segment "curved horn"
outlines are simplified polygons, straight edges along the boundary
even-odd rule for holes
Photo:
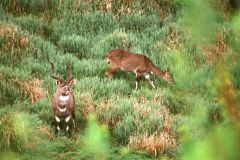
[[[50,76],[54,79],[62,81],[62,78],[59,76],[55,76],[54,73],[54,66],[52,62],[50,61],[49,61],[51,65],[51,72]]]
[[[72,70],[73,68],[71,64],[69,63],[67,66],[67,79],[69,80],[73,79]]]

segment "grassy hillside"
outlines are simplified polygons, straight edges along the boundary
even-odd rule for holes
[[[240,61],[239,46],[240,28],[239,1],[221,1],[149,0],[145,1],[129,0],[118,1],[114,0],[34,0],[30,2],[25,0],[0,0],[0,159],[109,159],[201,159],[226,159],[237,160],[240,156],[238,152],[240,147]],[[66,67],[69,62],[73,65],[73,75],[77,81],[74,87],[76,102],[78,132],[71,140],[62,136],[55,138],[54,133],[54,121],[51,106],[51,100],[56,88],[55,80],[50,77],[50,66],[48,59],[54,62],[56,73],[66,77]],[[135,90],[135,74],[118,71],[111,80],[104,79],[104,73],[108,67],[106,55],[109,51],[117,48],[125,49],[131,52],[145,54],[162,70],[169,70],[172,74],[175,82],[173,86],[169,86],[165,81],[153,76],[157,89],[153,90],[146,80],[140,81],[140,90]]]

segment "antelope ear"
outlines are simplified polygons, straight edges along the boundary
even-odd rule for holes
[[[76,79],[73,79],[69,81],[69,84],[72,85],[76,84],[77,79],[76,81]]]
[[[59,87],[61,85],[61,81],[60,80],[56,80],[56,83]]]

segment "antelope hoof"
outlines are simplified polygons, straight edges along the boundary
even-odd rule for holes
[[[70,132],[69,128],[70,130],[69,126],[67,126],[65,132],[66,137],[69,138],[70,138]]]
[[[60,127],[58,125],[55,131],[55,137],[58,137],[60,129]]]

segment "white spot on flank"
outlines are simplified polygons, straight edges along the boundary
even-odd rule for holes
[[[70,114],[66,119],[65,117],[65,122],[68,122],[70,119]]]
[[[152,70],[150,73],[153,74]]]
[[[59,96],[59,100],[64,102],[68,100],[69,100],[69,96],[61,96],[63,95]]]
[[[58,110],[61,112],[66,112],[67,107],[63,108],[61,108],[57,106]]]
[[[58,125],[57,128],[58,132],[60,129],[60,127]]]
[[[56,116],[55,117],[56,121],[59,122],[60,122],[60,118]]]
[[[66,129],[67,132],[69,130],[69,126],[67,126]]]

